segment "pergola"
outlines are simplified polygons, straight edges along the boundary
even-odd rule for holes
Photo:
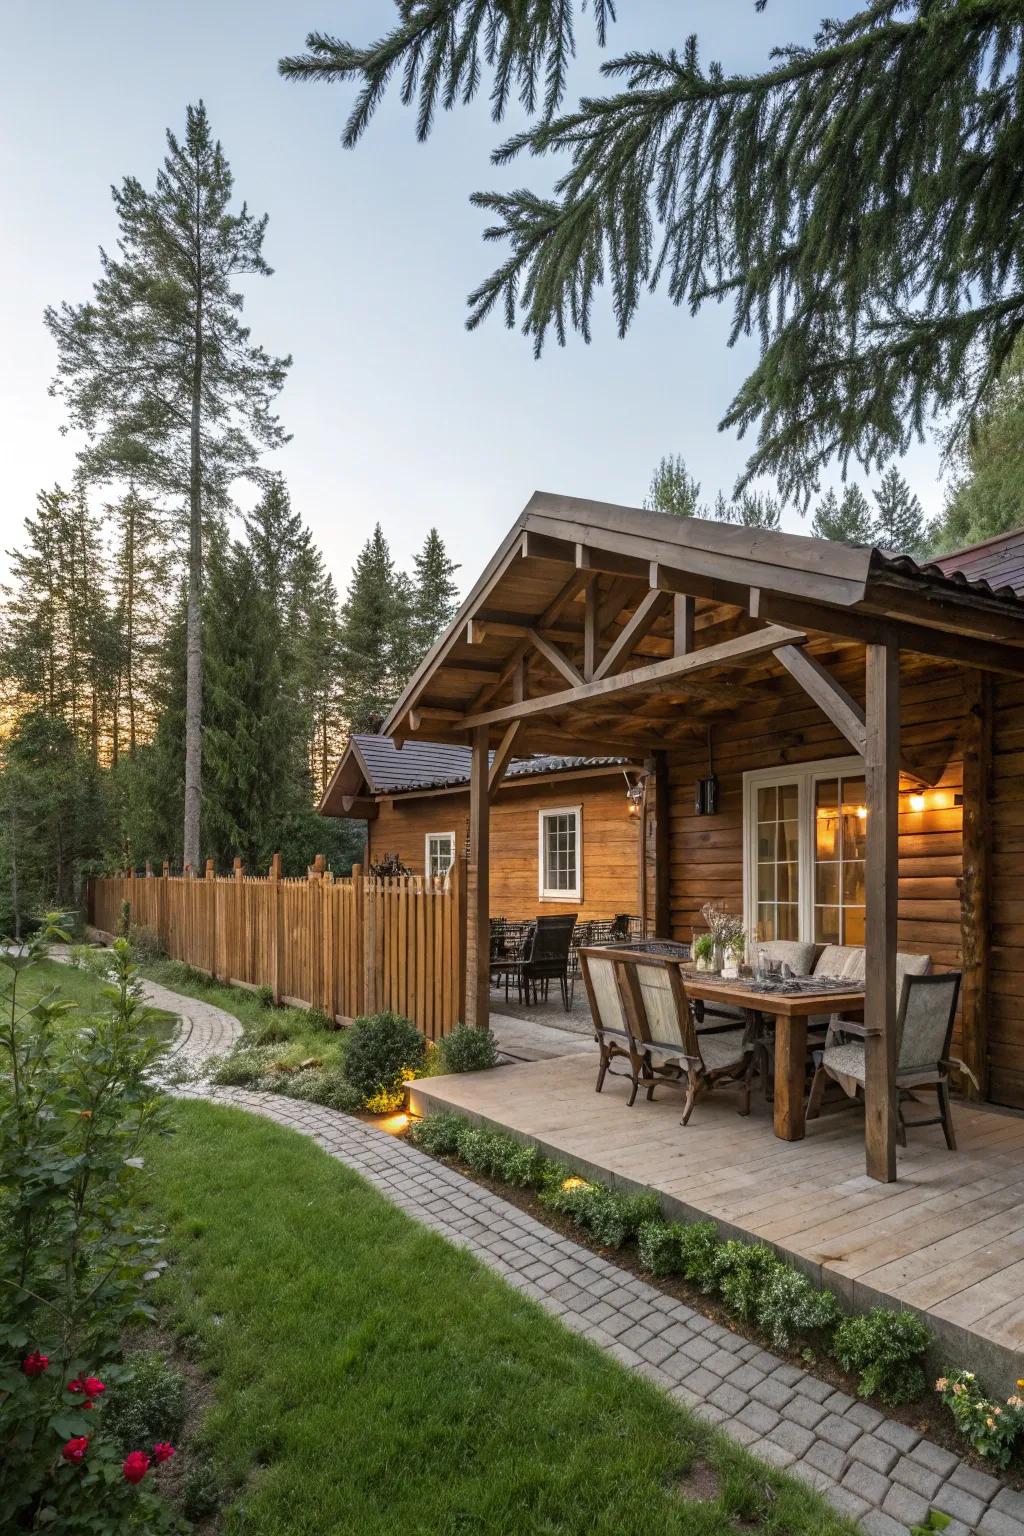
[[[864,760],[867,795],[865,944],[869,954],[865,1007],[867,1038],[866,1143],[868,1172],[880,1180],[895,1179],[895,974],[897,939],[897,822],[900,773],[926,777],[900,750],[900,652],[1024,678],[1024,603],[1015,594],[872,549],[536,492],[488,565],[448,630],[419,668],[383,727],[398,745],[413,738],[472,745],[466,1021],[486,1025],[489,1006],[488,890],[490,801],[511,757],[537,752],[614,752],[653,765],[658,838],[667,838],[667,754],[789,677],[794,679]],[[864,652],[864,708],[831,674],[826,659],[847,648]],[[982,765],[972,760],[978,783],[964,817],[974,840],[984,840]],[[667,858],[658,858],[655,912],[659,928],[668,916]]]

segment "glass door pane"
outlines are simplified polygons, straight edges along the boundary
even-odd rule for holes
[[[754,847],[755,858],[756,920],[755,938],[762,941],[797,938],[799,933],[800,872],[799,867],[799,784],[794,782],[757,787],[755,799],[756,823]]]
[[[816,942],[862,945],[864,937],[864,860],[867,822],[866,787],[863,777],[819,779],[815,785],[815,834],[814,937]]]

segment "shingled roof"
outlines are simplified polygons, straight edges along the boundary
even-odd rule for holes
[[[389,736],[357,733],[352,736],[319,806],[323,814],[342,814],[339,803],[342,794],[386,795],[425,789],[457,788],[469,784],[472,749],[463,746],[410,740],[400,751]],[[626,759],[611,756],[591,757],[537,755],[510,761],[505,778],[521,778],[626,764]]]

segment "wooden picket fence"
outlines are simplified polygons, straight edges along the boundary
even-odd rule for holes
[[[411,1018],[427,1039],[439,1039],[464,1017],[465,978],[466,878],[465,859],[458,859],[446,877],[372,878],[355,865],[351,878],[337,879],[316,864],[306,879],[281,878],[277,856],[268,877],[246,876],[237,860],[232,876],[217,876],[209,863],[204,878],[147,873],[93,879],[88,888],[88,921],[107,935],[119,931],[124,903],[129,903],[131,924],[154,931],[167,954],[221,980],[253,989],[269,987],[278,1002],[319,1009],[343,1023],[363,1014],[389,1009]]]

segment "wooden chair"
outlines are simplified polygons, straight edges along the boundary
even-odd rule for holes
[[[901,1106],[918,1088],[935,1087],[939,1113],[928,1119],[910,1121],[914,1127],[941,1123],[948,1150],[957,1150],[949,1097],[949,1069],[954,1064],[949,1055],[961,977],[956,971],[931,974],[905,974],[896,1022],[896,1076],[898,1135],[901,1145],[906,1145],[906,1125]],[[865,1027],[860,1022],[835,1019],[810,1090],[806,1117],[815,1118],[820,1112],[822,1097],[827,1079],[837,1080],[851,1098],[863,1091],[866,1076]]]
[[[628,1062],[632,1089],[628,1102],[629,1106],[634,1105],[644,1066],[642,1051],[631,1033],[616,973],[617,958],[614,953],[605,953],[598,949],[580,948],[578,957],[600,1055],[599,1067],[595,1091],[601,1093],[609,1068],[617,1076],[611,1062],[620,1058]]]
[[[616,1054],[629,1058],[632,1089],[628,1104],[633,1105],[639,1087],[645,1087],[649,1101],[658,1085],[667,1082],[687,1088],[681,1124],[686,1125],[699,1095],[726,1081],[741,1086],[740,1115],[749,1114],[752,1053],[742,1028],[698,1034],[675,956],[626,951],[582,949],[579,956],[602,1056],[597,1088],[600,1092],[609,1063]],[[617,1008],[612,998],[613,985],[619,997]],[[607,1027],[614,1020],[614,1035]]]

